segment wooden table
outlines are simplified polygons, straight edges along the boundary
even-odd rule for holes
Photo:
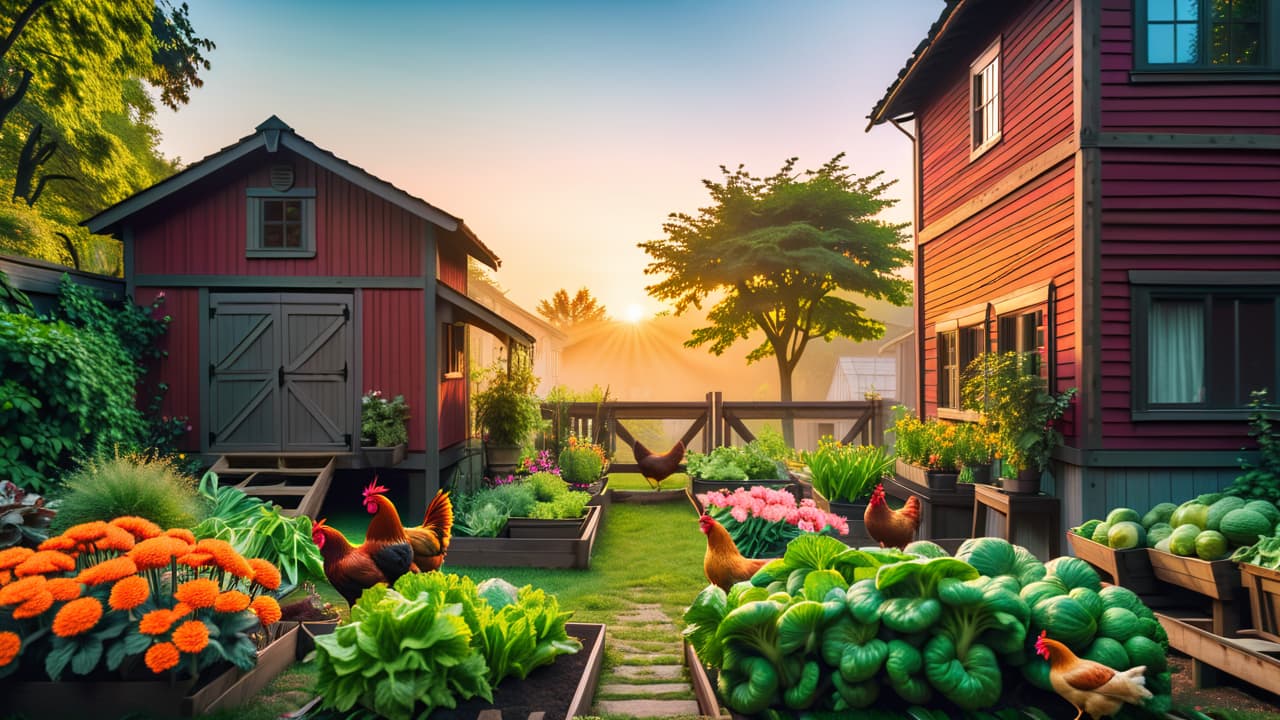
[[[966,537],[970,525],[973,502],[969,492],[935,490],[899,477],[886,477],[883,483],[886,495],[903,501],[912,496],[918,497],[921,507],[921,519],[917,539],[936,541],[943,539],[957,539]]]
[[[1002,514],[1006,518],[1004,538],[1013,543],[1017,530],[1032,527],[1041,522],[1047,523],[1049,559],[1061,556],[1061,502],[1059,498],[1041,493],[1033,494],[1012,494],[991,485],[975,484],[972,533],[973,538],[985,536],[988,508]]]

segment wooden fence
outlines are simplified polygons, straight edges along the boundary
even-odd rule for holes
[[[38,312],[47,312],[57,304],[61,279],[65,273],[73,282],[93,289],[102,300],[109,303],[121,302],[125,294],[125,281],[120,278],[81,271],[31,258],[0,254],[0,272],[4,272],[12,286],[28,295]]]
[[[725,401],[721,392],[709,392],[703,402],[629,402],[625,401],[558,403],[543,403],[543,416],[551,420],[554,436],[561,437],[568,433],[590,438],[606,447],[614,459],[609,468],[617,472],[638,472],[635,462],[618,462],[618,444],[630,449],[637,439],[626,422],[640,420],[686,421],[688,425],[680,438],[687,448],[706,453],[717,447],[743,444],[756,438],[746,421],[761,420],[825,420],[851,422],[851,428],[840,438],[841,442],[880,445],[884,443],[884,409],[893,403],[883,400],[855,401],[811,401],[769,402]],[[669,448],[649,448],[656,452],[664,452]]]

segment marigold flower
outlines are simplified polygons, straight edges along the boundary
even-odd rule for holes
[[[80,582],[89,585],[95,585],[113,582],[137,573],[140,569],[131,558],[122,556],[103,561],[80,572],[76,579]]]
[[[224,613],[235,613],[240,612],[248,608],[251,600],[247,594],[237,590],[230,590],[219,594],[215,601],[214,608],[216,611]]]
[[[176,666],[180,659],[179,651],[173,643],[163,642],[151,646],[147,651],[144,657],[145,664],[154,673],[158,674]]]
[[[103,615],[103,608],[101,602],[95,597],[83,597],[69,602],[60,609],[55,617],[53,624],[53,632],[60,637],[70,637],[79,635],[90,630],[96,625]]]
[[[282,579],[280,571],[271,563],[263,559],[257,558],[251,558],[247,561],[253,570],[253,581],[268,590],[276,590],[280,585]]]
[[[38,546],[38,550],[76,551],[77,545],[75,541],[63,535],[59,535],[47,539]]]
[[[209,639],[209,632],[207,626],[200,620],[188,620],[173,631],[172,642],[181,652],[189,654],[196,654],[202,651],[207,647]]]
[[[193,551],[185,554],[177,558],[178,564],[196,568],[205,566],[214,560],[213,555],[207,552]]]
[[[109,606],[114,610],[131,610],[143,604],[150,595],[150,588],[146,579],[138,575],[133,575],[124,578],[115,583],[109,597]]]
[[[38,575],[74,570],[76,563],[74,558],[61,552],[53,550],[43,550],[33,554],[25,560],[14,569],[14,574],[19,577],[23,577],[31,575]]]
[[[178,618],[183,617],[193,612],[193,608],[186,603],[182,602],[177,602],[172,609],[175,620]]]
[[[175,598],[190,607],[196,609],[204,608],[213,606],[219,593],[218,583],[211,579],[200,578],[187,581],[179,585],[174,594]]]
[[[55,578],[48,581],[46,588],[53,596],[56,601],[67,601],[80,597],[83,591],[83,584],[72,578]]]
[[[45,589],[47,581],[43,576],[33,575],[19,580],[0,588],[0,605],[13,605],[25,602],[39,592]]]
[[[168,631],[177,618],[175,614],[172,610],[164,609],[158,609],[147,612],[142,618],[139,623],[139,632],[146,635],[159,635]]]
[[[0,667],[3,667],[11,663],[17,656],[21,648],[21,638],[14,632],[6,631],[0,633]]]
[[[186,528],[172,528],[164,531],[164,535],[170,537],[182,540],[190,545],[195,545],[197,541],[192,531]]]
[[[191,546],[181,540],[166,535],[162,535],[138,542],[127,554],[140,569],[153,569],[167,567],[170,563],[171,558],[186,554]]]
[[[159,525],[145,518],[134,516],[122,516],[111,520],[109,524],[129,532],[136,540],[140,541],[161,535],[163,531]]]
[[[54,596],[46,589],[37,592],[34,596],[15,608],[12,614],[13,619],[25,619],[38,616],[51,608],[54,602]]]
[[[79,543],[94,543],[103,538],[106,533],[107,523],[100,521],[90,521],[92,522],[78,524],[66,530],[63,534],[66,537]]]
[[[15,567],[33,555],[35,551],[25,547],[12,547],[4,550],[0,550],[0,569],[10,569]]]
[[[120,552],[127,552],[135,546],[136,542],[134,536],[127,531],[116,526],[108,525],[103,539],[97,542],[96,547],[101,550],[112,550]]]
[[[202,539],[196,545],[196,551],[210,553],[218,566],[225,571],[239,577],[249,579],[253,578],[254,570],[240,554],[226,541],[214,539]]]
[[[8,584],[12,578],[12,572],[9,570],[0,570],[0,587]]]
[[[258,616],[261,623],[264,627],[275,623],[280,620],[282,613],[278,603],[275,598],[267,595],[262,595],[254,599],[250,606],[250,610]]]

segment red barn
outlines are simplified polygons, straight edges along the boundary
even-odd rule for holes
[[[1251,389],[1279,388],[1280,293],[1280,1],[1185,3],[1168,0],[951,0],[870,116],[871,124],[892,123],[912,136],[915,162],[916,322],[922,413],[966,420],[958,401],[958,371],[983,350],[1037,350],[1052,388],[1080,388],[1054,474],[1069,524],[1120,505],[1139,508],[1220,488],[1237,475],[1239,448],[1248,445],[1246,418]]]
[[[169,356],[158,367],[158,379],[170,385],[163,412],[191,418],[183,449],[211,456],[233,452],[333,451],[351,464],[360,449],[361,396],[369,389],[406,397],[410,407],[408,458],[402,467],[425,474],[426,483],[413,483],[415,505],[437,486],[442,473],[460,459],[468,434],[465,327],[473,324],[511,342],[530,345],[532,336],[466,297],[469,257],[496,269],[499,260],[461,220],[309,142],[273,115],[247,137],[85,221],[91,232],[117,235],[124,243],[127,291],[144,304],[162,292],[172,321],[165,341]]]

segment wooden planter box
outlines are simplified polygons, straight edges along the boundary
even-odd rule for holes
[[[295,661],[299,629],[294,625],[259,653],[256,666],[247,672],[231,667],[218,673],[206,674],[197,683],[162,680],[24,681],[9,679],[4,681],[3,704],[5,713],[21,713],[33,718],[87,717],[110,719],[143,713],[163,717],[192,717],[238,706],[256,694]]]
[[[387,447],[362,447],[361,452],[363,463],[366,467],[379,468],[388,468],[396,466],[406,459],[407,444],[402,443],[395,446]]]
[[[587,569],[590,565],[591,554],[601,521],[602,511],[601,506],[588,506],[586,520],[581,522],[581,530],[576,537],[556,538],[503,537],[487,538],[454,536],[451,541],[447,557],[447,565],[481,567],[527,567]]]
[[[580,518],[556,519],[545,519],[522,517],[512,517],[507,520],[507,537],[514,539],[537,538],[576,538],[581,536],[583,527],[587,518],[586,514]]]
[[[1199,593],[1215,600],[1233,600],[1240,585],[1240,577],[1236,562],[1229,560],[1206,561],[1195,558],[1183,557],[1151,548],[1146,548],[1154,575],[1158,579]]]
[[[1212,684],[1214,670],[1219,670],[1272,693],[1280,693],[1280,644],[1247,635],[1232,633],[1224,636],[1208,630],[1200,623],[1157,612],[1156,618],[1167,633],[1169,646],[1193,658],[1193,681],[1197,688]],[[1212,669],[1206,672],[1205,666]]]
[[[1157,591],[1157,581],[1147,548],[1137,548],[1122,550],[1116,550],[1069,531],[1067,535],[1068,543],[1076,557],[1084,560],[1101,572],[1110,576],[1112,583],[1126,588],[1140,595],[1151,593]]]
[[[790,479],[755,480],[741,481],[716,481],[706,480],[690,475],[690,485],[692,493],[696,496],[721,490],[727,490],[730,494],[739,488],[749,488],[755,486],[763,486],[777,490],[784,490],[793,494],[798,502],[802,497],[802,491],[799,483]]]
[[[1248,563],[1239,563],[1242,583],[1249,593],[1253,627],[1257,634],[1272,641],[1280,642],[1280,572]]]
[[[813,492],[813,499],[816,506],[824,511],[845,517],[849,525],[849,535],[839,538],[851,547],[860,547],[879,544],[867,533],[864,516],[868,502],[863,501],[853,503],[829,500],[814,487]]]

